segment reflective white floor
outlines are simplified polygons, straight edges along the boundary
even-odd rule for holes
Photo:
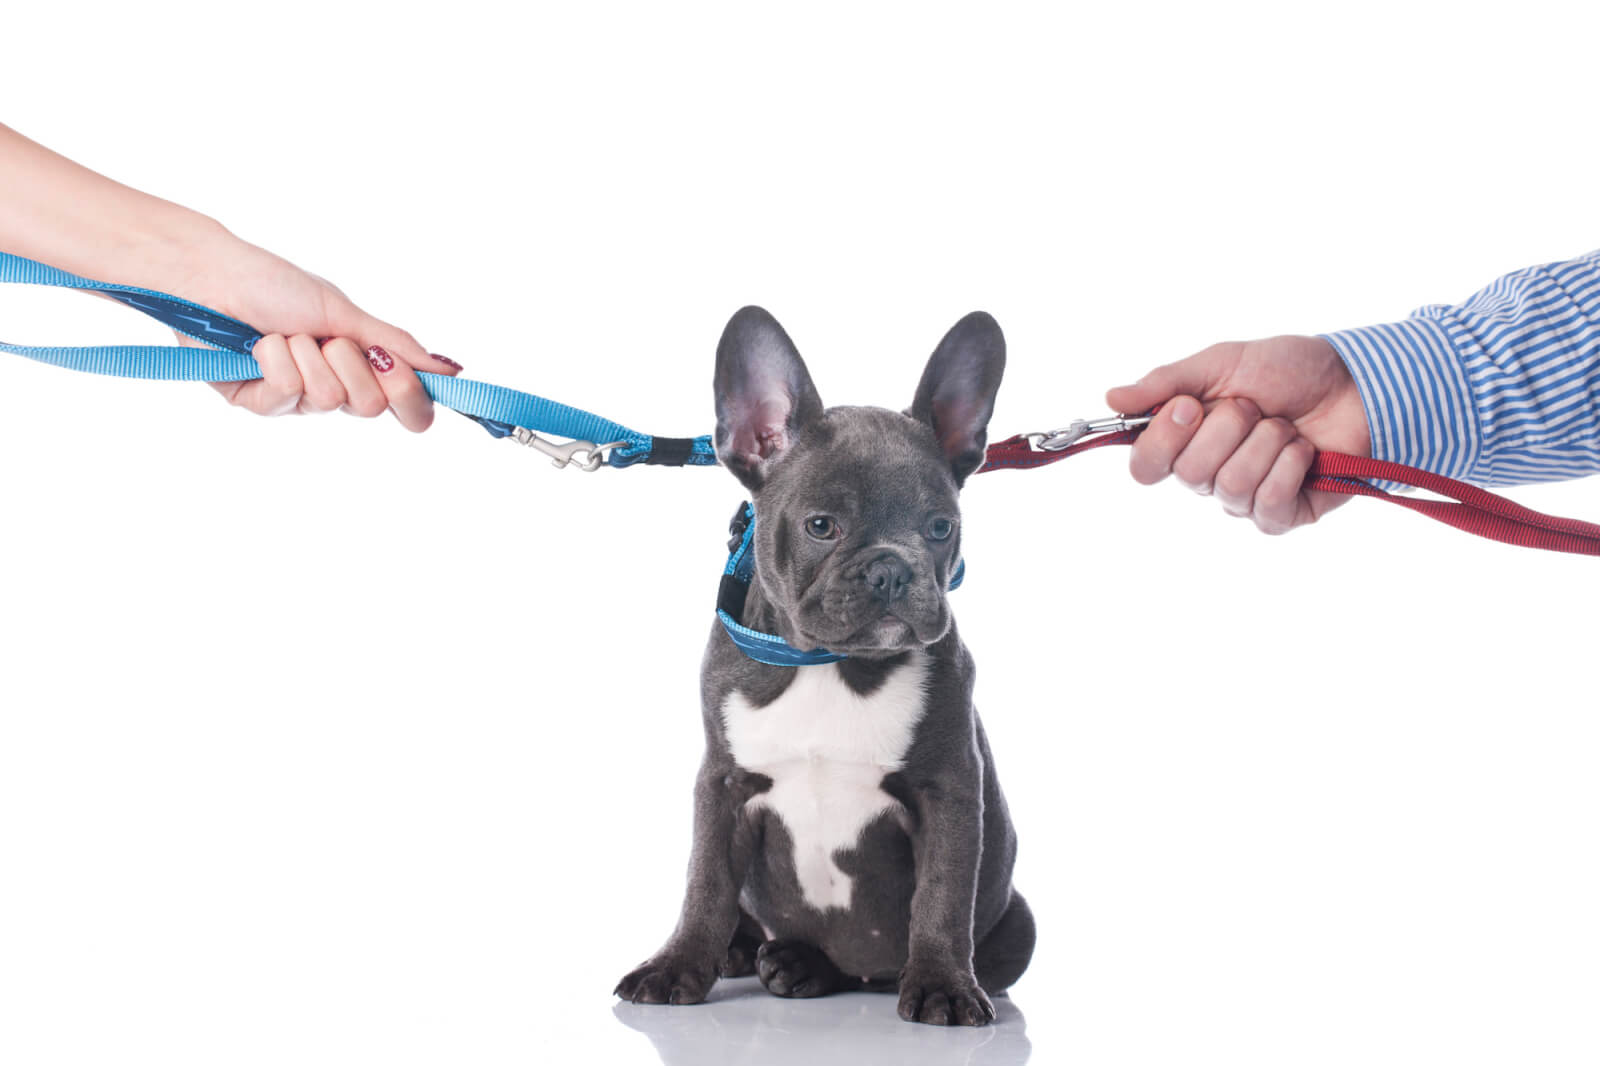
[[[902,1022],[896,1014],[893,995],[855,992],[810,1000],[787,1000],[767,994],[754,977],[718,982],[705,1003],[692,1007],[645,1006],[619,1002],[612,1011],[619,1022],[645,1036],[664,1066],[700,1066],[704,1064],[794,1066],[861,1062],[882,1066],[1018,1066],[1029,1061],[1031,1051],[1024,1014],[1008,996],[996,999],[997,1021],[985,1028],[936,1027]]]

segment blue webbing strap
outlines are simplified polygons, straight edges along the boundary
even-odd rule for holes
[[[44,285],[103,294],[135,308],[182,333],[214,347],[138,346],[42,347],[0,343],[0,350],[63,368],[112,376],[156,380],[227,382],[251,380],[263,376],[251,353],[262,334],[246,324],[197,304],[151,290],[89,280],[25,258],[0,252],[0,282]],[[418,371],[417,376],[434,402],[477,420],[495,436],[506,436],[515,425],[538,433],[602,443],[626,442],[609,453],[608,463],[618,468],[651,461],[656,439],[583,410],[520,391],[473,380]],[[709,436],[673,441],[669,451],[673,465],[715,466],[716,458]]]

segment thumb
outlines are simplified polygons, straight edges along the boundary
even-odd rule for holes
[[[365,351],[375,345],[382,348],[398,360],[414,369],[438,373],[453,373],[449,368],[438,363],[416,339],[408,332],[367,314],[362,313],[351,335]]]
[[[370,314],[345,299],[339,314],[329,316],[334,320],[335,330],[334,335],[346,337],[355,342],[365,351],[374,346],[380,347],[400,362],[416,370],[453,376],[462,369],[459,364],[432,354],[408,332]]]
[[[1131,414],[1144,412],[1178,395],[1189,395],[1203,400],[1210,399],[1218,386],[1238,363],[1241,343],[1226,343],[1213,346],[1185,359],[1155,368],[1134,384],[1112,388],[1106,394],[1108,406],[1115,411]]]

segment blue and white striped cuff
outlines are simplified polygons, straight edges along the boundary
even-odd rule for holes
[[[1374,457],[1461,479],[1468,477],[1480,459],[1481,437],[1472,389],[1455,349],[1438,321],[1415,318],[1395,323],[1346,330],[1320,335],[1332,344],[1354,377],[1366,413]]]

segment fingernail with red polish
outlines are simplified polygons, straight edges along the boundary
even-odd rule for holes
[[[392,370],[395,364],[391,355],[382,347],[374,345],[368,348],[366,354],[368,360],[375,370],[381,373],[386,373]]]
[[[458,371],[463,370],[463,366],[451,358],[435,353],[429,355],[434,360],[444,364]]]

